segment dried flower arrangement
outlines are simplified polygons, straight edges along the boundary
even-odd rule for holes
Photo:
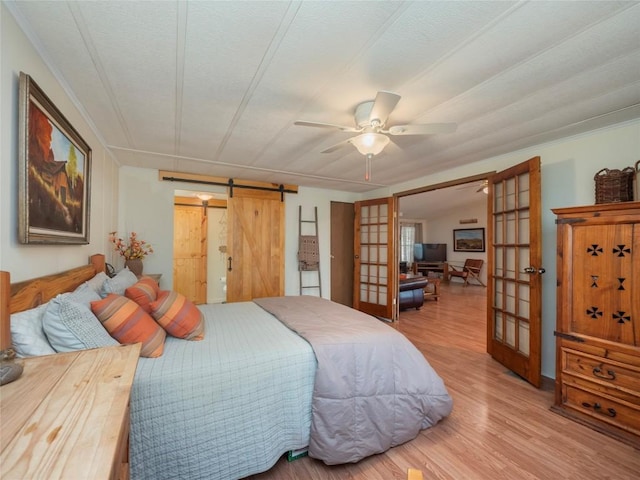
[[[131,232],[131,233],[127,241],[117,237],[115,231],[109,233],[109,241],[115,245],[114,251],[118,252],[125,260],[142,259],[149,254],[153,253],[153,249],[151,245],[145,241],[138,239],[136,232]]]

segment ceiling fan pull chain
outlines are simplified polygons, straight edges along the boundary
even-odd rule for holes
[[[371,178],[371,160],[373,156],[372,154],[367,154],[365,157],[365,180],[370,182]]]

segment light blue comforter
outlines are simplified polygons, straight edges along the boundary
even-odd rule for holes
[[[269,469],[286,451],[305,447],[309,441],[311,402],[316,364],[313,352],[308,343],[252,302],[199,306],[205,315],[205,340],[196,342],[167,337],[164,353],[159,359],[140,358],[131,395],[130,467],[132,479],[236,479]]]

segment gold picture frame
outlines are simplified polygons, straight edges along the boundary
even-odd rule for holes
[[[18,236],[21,244],[89,244],[91,164],[91,149],[64,116],[30,76],[21,71],[19,83],[19,134],[18,157],[19,164],[18,199]]]

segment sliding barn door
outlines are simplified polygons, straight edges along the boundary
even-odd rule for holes
[[[228,217],[227,274],[227,302],[249,301],[255,298],[284,295],[284,218],[285,206],[280,193],[248,189],[233,189],[233,196],[229,195],[227,213]]]
[[[491,177],[489,193],[488,263],[489,267],[487,325],[487,350],[493,358],[539,388],[541,380],[541,275],[545,271],[542,267],[540,184],[540,157],[535,157],[526,162],[512,167]]]
[[[396,310],[394,306],[395,278],[396,269],[394,265],[395,250],[394,241],[394,225],[395,197],[355,202],[354,277],[354,308],[370,314],[388,319],[394,319]]]

